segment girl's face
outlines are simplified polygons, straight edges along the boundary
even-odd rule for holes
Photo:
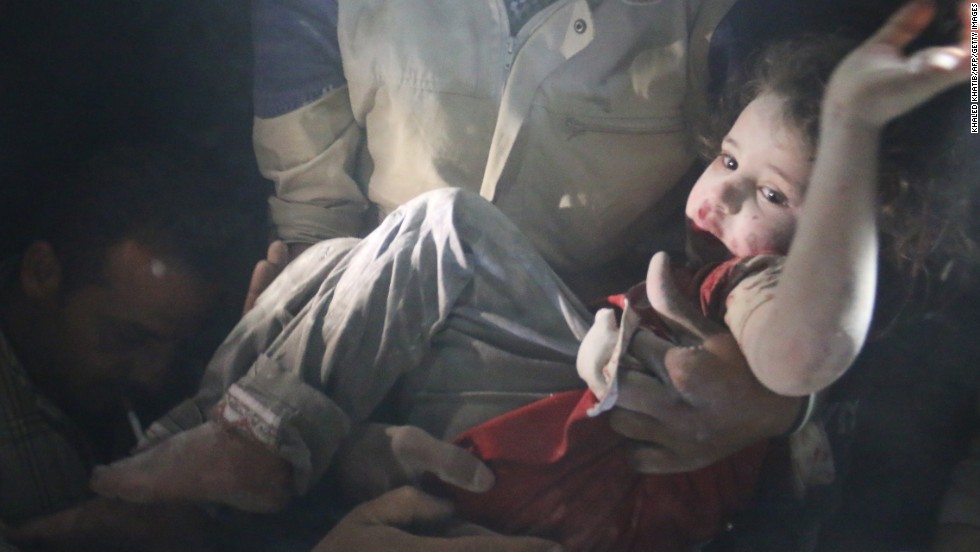
[[[811,167],[810,152],[797,129],[786,126],[782,110],[783,99],[765,92],[751,102],[742,112],[722,143],[721,151],[701,175],[691,191],[686,206],[686,214],[693,232],[708,234],[718,240],[736,257],[766,253],[786,254],[795,229]]]

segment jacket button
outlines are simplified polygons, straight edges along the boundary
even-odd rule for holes
[[[576,19],[573,24],[573,28],[576,33],[581,34],[585,32],[587,28],[587,24],[585,20],[581,19]]]

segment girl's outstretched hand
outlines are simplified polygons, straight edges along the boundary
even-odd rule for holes
[[[961,2],[962,35],[957,45],[924,48],[906,56],[902,49],[917,38],[933,19],[936,5],[930,0],[914,0],[894,13],[877,32],[842,61],[832,75],[824,102],[824,120],[839,120],[876,129],[954,85],[966,81],[969,75],[969,3]]]

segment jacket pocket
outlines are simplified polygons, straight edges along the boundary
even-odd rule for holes
[[[578,114],[565,116],[564,127],[570,140],[586,133],[632,135],[666,134],[682,131],[685,127],[685,123],[681,113],[652,117],[606,117]]]

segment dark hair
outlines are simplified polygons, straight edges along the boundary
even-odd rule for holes
[[[196,152],[172,146],[155,144],[140,146],[114,146],[79,164],[34,169],[19,178],[30,191],[30,202],[7,221],[18,220],[19,224],[5,239],[6,256],[19,254],[30,241],[42,239],[51,243],[65,267],[67,288],[101,278],[106,250],[127,239],[134,239],[208,282],[233,282],[240,277],[247,278],[249,267],[256,257],[256,245],[263,233],[262,213],[247,203],[246,195],[236,192],[234,185],[217,177],[217,165]]]
[[[955,137],[948,131],[954,127],[942,98],[958,92],[954,89],[891,123],[883,132],[880,153],[878,193],[878,222],[881,241],[881,276],[879,280],[876,318],[879,326],[894,319],[900,310],[914,300],[920,307],[937,298],[936,291],[958,293],[977,263],[977,248],[964,229],[969,203],[963,198],[969,195],[964,178],[957,187],[957,164],[966,157],[966,136]],[[703,153],[710,158],[716,156],[723,138],[746,105],[761,94],[772,93],[784,101],[783,112],[787,126],[796,129],[813,153],[817,142],[822,97],[834,68],[859,42],[839,37],[811,35],[773,44],[761,50],[744,72],[730,81],[721,97],[714,119],[702,134]]]
[[[702,132],[702,143],[706,157],[714,157],[720,149],[721,142],[744,108],[761,94],[771,93],[783,100],[783,112],[787,126],[799,131],[801,137],[813,152],[818,134],[821,103],[826,86],[833,69],[846,54],[858,44],[854,41],[838,37],[809,35],[798,39],[774,43],[758,52],[750,61],[743,72],[735,76],[726,84],[713,117],[708,123],[708,128]]]

